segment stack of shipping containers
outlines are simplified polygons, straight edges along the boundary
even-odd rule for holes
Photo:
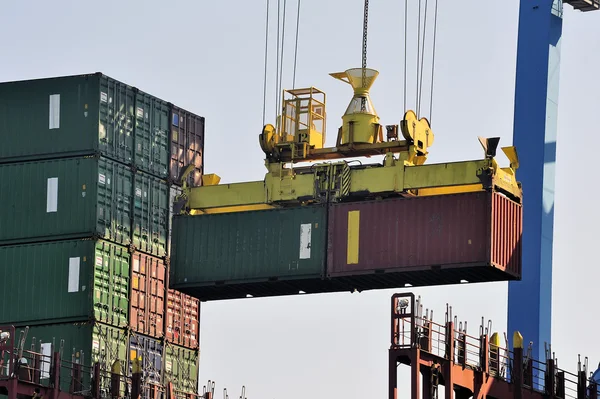
[[[0,279],[2,283],[0,325],[12,324],[19,328],[30,327],[25,346],[48,355],[62,346],[63,358],[90,365],[98,360],[107,371],[117,359],[125,372],[130,373],[132,357],[142,356],[145,382],[172,383],[177,390],[195,392],[197,387],[199,352],[199,301],[168,288],[168,269],[172,200],[181,190],[177,175],[191,162],[196,166],[188,179],[188,184],[201,185],[204,119],[100,73],[94,74],[0,84]],[[48,378],[48,368],[41,373]]]

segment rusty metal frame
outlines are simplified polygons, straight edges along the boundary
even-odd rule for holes
[[[563,399],[570,396],[579,399],[598,399],[598,387],[595,382],[588,380],[587,360],[583,367],[580,359],[577,373],[571,373],[558,368],[557,362],[550,350],[545,361],[531,359],[531,349],[526,352],[519,343],[511,352],[507,346],[497,346],[492,340],[491,322],[486,326],[482,320],[478,337],[468,335],[466,325],[452,317],[452,308],[447,306],[444,325],[433,322],[433,313],[427,310],[424,315],[421,300],[411,293],[393,294],[391,306],[391,343],[389,351],[389,399],[398,399],[397,367],[401,364],[411,367],[411,399],[437,399],[438,389],[444,389],[446,399],[486,398],[491,399]]]

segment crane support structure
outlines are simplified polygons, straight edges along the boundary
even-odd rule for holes
[[[533,341],[533,354],[538,358],[545,356],[544,343],[551,341],[552,267],[554,205],[560,53],[563,17],[561,0],[520,0],[517,58],[513,145],[527,152],[527,156],[520,161],[519,176],[523,186],[524,204],[527,208],[523,223],[523,265],[522,280],[509,282],[508,293],[508,331],[521,331],[526,341]],[[577,10],[588,11],[599,10],[599,0],[565,0],[564,4],[569,4]]]

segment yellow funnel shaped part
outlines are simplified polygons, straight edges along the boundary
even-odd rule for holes
[[[379,74],[379,72],[373,69],[365,68],[365,78],[363,82],[362,70],[363,72],[363,68],[353,68],[347,70],[344,72],[332,73],[331,76],[335,78],[343,81],[350,84],[353,88],[356,94],[360,94],[367,93],[372,86],[374,82]]]
[[[354,95],[342,118],[343,124],[338,134],[338,145],[344,145],[354,143],[375,143],[381,140],[381,127],[379,124],[379,118],[376,111],[371,102],[369,91],[378,75],[378,71],[367,68],[354,68],[341,72],[329,74],[335,78],[351,85],[354,91]]]

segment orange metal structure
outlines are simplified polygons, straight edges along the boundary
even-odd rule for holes
[[[447,305],[445,324],[438,324],[432,321],[433,313],[427,310],[424,315],[420,298],[416,299],[413,293],[392,295],[392,308],[391,345],[389,352],[389,399],[397,399],[397,368],[400,363],[411,367],[411,399],[437,399],[440,386],[444,390],[446,399],[547,399],[598,399],[598,385],[593,381],[588,380],[587,358],[583,364],[579,361],[577,374],[558,369],[557,360],[548,348],[545,361],[539,361],[531,358],[531,343],[528,352],[524,353],[522,338],[517,331],[514,336],[514,350],[509,352],[506,335],[502,346],[499,341],[498,334],[492,334],[490,321],[487,326],[482,322],[478,337],[467,335],[467,325],[452,317],[452,308]]]

